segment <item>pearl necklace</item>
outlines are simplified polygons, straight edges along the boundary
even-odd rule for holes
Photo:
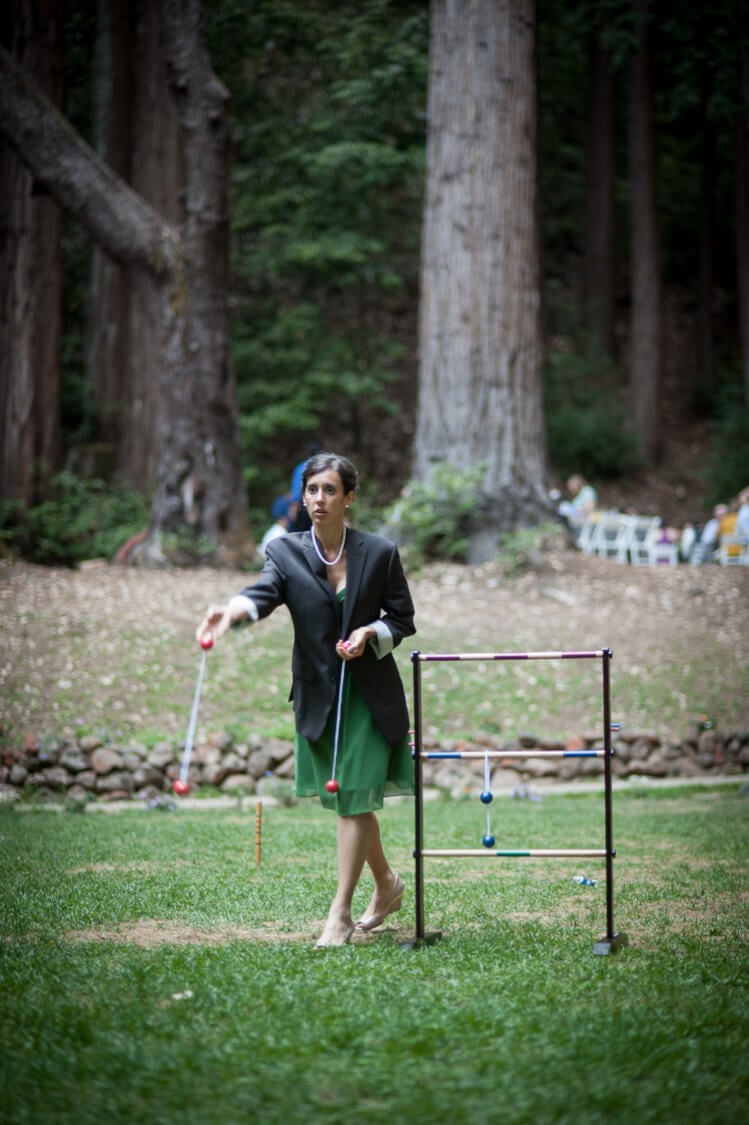
[[[344,523],[342,540],[339,550],[335,558],[330,561],[326,558],[322,551],[319,547],[315,533],[314,528],[311,528],[311,537],[314,550],[321,562],[330,567],[336,565],[340,560],[344,550],[346,538],[346,527]]]

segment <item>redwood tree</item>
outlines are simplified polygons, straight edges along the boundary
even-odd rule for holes
[[[0,498],[34,503],[39,485],[58,468],[61,452],[60,406],[60,348],[62,323],[61,210],[29,168],[0,137],[0,418]],[[9,18],[4,45],[55,106],[61,104],[63,84],[62,7],[60,0],[16,0],[5,14]]]
[[[600,30],[592,31],[588,51],[589,86],[588,95],[588,132],[586,154],[586,202],[583,238],[583,282],[585,311],[589,330],[606,352],[612,355],[614,347],[615,283],[615,147],[615,81],[609,53],[601,40]]]
[[[496,530],[533,523],[549,509],[544,484],[545,455],[541,373],[542,357],[537,199],[535,48],[535,4],[530,0],[432,0],[431,23],[426,194],[422,249],[419,400],[414,460],[414,478],[428,481],[434,463],[444,461],[462,471],[484,464],[482,525]]]
[[[158,460],[150,533],[139,555],[145,562],[162,559],[162,533],[188,530],[217,545],[246,540],[245,500],[240,469],[234,380],[227,335],[228,205],[229,137],[226,90],[213,74],[203,41],[199,0],[160,0],[159,13],[170,84],[176,101],[185,174],[185,219],[181,226],[169,221],[133,190],[80,138],[6,51],[0,52],[0,130],[43,186],[70,210],[115,261],[140,271],[149,322],[157,326],[157,345],[149,356],[145,379],[156,387],[155,447]]]
[[[656,196],[656,168],[654,110],[651,72],[652,68],[649,0],[633,0],[634,28],[637,45],[630,64],[629,114],[630,244],[631,302],[630,329],[630,393],[634,431],[646,461],[652,464],[658,460],[661,439],[659,412],[662,342],[662,308]]]

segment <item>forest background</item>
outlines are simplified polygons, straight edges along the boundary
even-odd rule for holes
[[[744,484],[749,456],[749,380],[747,376],[747,34],[738,0],[696,6],[616,0],[548,1],[535,14],[544,409],[548,486],[580,470],[609,498],[638,496],[668,522],[703,519],[714,501],[731,499]],[[396,500],[410,479],[418,418],[420,266],[424,209],[431,8],[424,0],[299,3],[286,0],[213,0],[202,5],[211,67],[230,95],[230,363],[236,386],[242,481],[248,492],[252,533],[263,534],[271,501],[287,488],[291,469],[311,441],[352,452],[367,483],[363,499],[373,512]],[[137,443],[138,417],[154,407],[149,401],[109,402],[92,364],[112,320],[95,300],[104,267],[94,241],[81,224],[64,214],[61,227],[60,444],[53,459],[35,466],[32,495],[20,496],[5,472],[0,536],[39,561],[74,561],[84,525],[99,527],[108,553],[148,517],[137,501],[154,487],[155,463]],[[652,144],[656,267],[650,306],[660,309],[657,440],[649,447],[638,431],[632,361],[639,337],[633,329],[633,255],[644,171],[633,156]],[[74,0],[45,7],[57,22],[59,103],[77,132],[97,147],[97,110],[103,83],[115,77],[99,64],[103,13],[110,26],[118,4]],[[144,179],[146,164],[173,160],[164,89],[131,68],[157,4],[132,4],[120,57],[145,102],[129,154],[130,179]],[[11,48],[13,18],[30,7],[20,2],[5,8],[0,42]],[[51,401],[36,393],[43,413]],[[467,9],[492,7],[476,0]],[[158,129],[147,136],[149,116]]]

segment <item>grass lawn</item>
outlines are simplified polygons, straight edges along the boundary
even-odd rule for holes
[[[614,793],[615,921],[631,944],[613,956],[593,956],[593,943],[606,933],[603,860],[426,860],[425,923],[444,932],[441,942],[407,951],[398,942],[413,932],[413,895],[379,932],[340,950],[313,950],[334,889],[334,819],[312,802],[264,812],[262,865],[254,866],[254,803],[229,811],[144,811],[75,814],[0,808],[0,1120],[6,1125],[26,1123],[194,1123],[198,1125],[289,1122],[646,1123],[736,1123],[747,1118],[749,1023],[749,800],[738,785]],[[597,793],[495,801],[492,814],[497,847],[603,846],[602,798]],[[480,803],[439,801],[425,808],[425,846],[479,847],[486,814]],[[407,801],[387,806],[381,820],[388,851],[413,891],[413,808]],[[577,873],[600,879],[597,886],[578,886]],[[370,887],[364,886],[357,907],[364,909]]]

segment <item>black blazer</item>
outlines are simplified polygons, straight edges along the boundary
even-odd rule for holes
[[[282,603],[289,608],[294,628],[291,693],[297,730],[312,742],[320,739],[334,703],[341,662],[334,649],[338,640],[344,639],[356,628],[382,620],[392,634],[394,646],[415,632],[413,604],[396,545],[382,537],[348,528],[346,542],[346,590],[342,625],[339,625],[339,606],[324,565],[316,555],[309,531],[277,537],[266,546],[266,562],[257,582],[240,591],[255,604],[260,619],[267,616]],[[392,744],[407,734],[409,722],[403,685],[392,652],[380,658],[369,644],[362,656],[347,663],[346,675],[353,678],[387,741]]]

